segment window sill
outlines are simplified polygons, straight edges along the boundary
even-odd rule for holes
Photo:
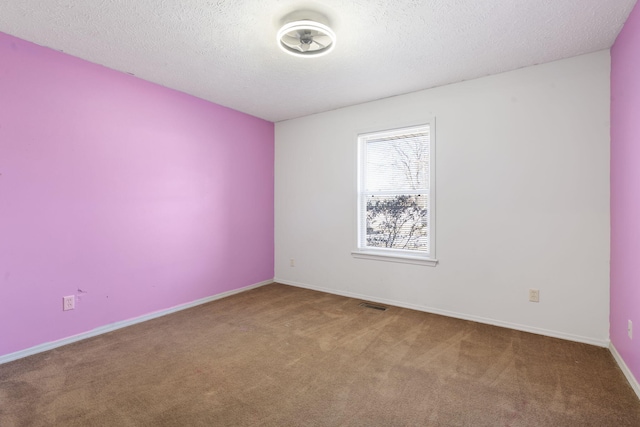
[[[382,252],[366,251],[352,251],[351,254],[354,258],[374,260],[380,261],[402,263],[435,267],[438,262],[436,259],[424,258],[408,255],[392,254]]]

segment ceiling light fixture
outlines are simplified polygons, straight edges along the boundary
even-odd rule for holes
[[[330,52],[335,47],[336,39],[335,33],[326,25],[310,20],[301,20],[286,24],[277,32],[277,43],[283,51],[296,56],[307,57],[316,57],[324,55]]]

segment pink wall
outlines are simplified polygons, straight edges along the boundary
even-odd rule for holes
[[[0,356],[110,324],[273,278],[274,127],[271,123],[0,33],[0,303]],[[62,312],[62,296],[77,295],[76,310]]]
[[[637,4],[611,50],[612,69],[611,74],[611,279],[610,337],[612,342],[637,380],[640,380],[640,54],[640,4]],[[633,341],[627,337],[627,322],[630,318],[635,328]]]

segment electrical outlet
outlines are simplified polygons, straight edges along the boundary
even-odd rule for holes
[[[63,297],[63,311],[73,310],[75,307],[75,296],[71,295],[72,296],[67,296]]]
[[[529,301],[532,302],[539,302],[539,290],[537,289],[529,289]]]
[[[295,261],[294,259],[290,259],[290,267],[295,267]]]
[[[632,321],[630,320],[628,320],[628,333],[629,339],[632,339],[633,334]]]

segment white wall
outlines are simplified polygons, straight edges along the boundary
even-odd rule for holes
[[[276,281],[328,291],[605,346],[608,342],[609,286],[609,50],[310,116],[276,124],[275,237]],[[431,267],[356,259],[349,254],[356,246],[356,132],[422,122],[428,116],[436,116],[437,189],[436,254],[440,265]],[[528,303],[528,288],[540,288],[540,303]],[[296,267],[288,265],[293,257]]]

